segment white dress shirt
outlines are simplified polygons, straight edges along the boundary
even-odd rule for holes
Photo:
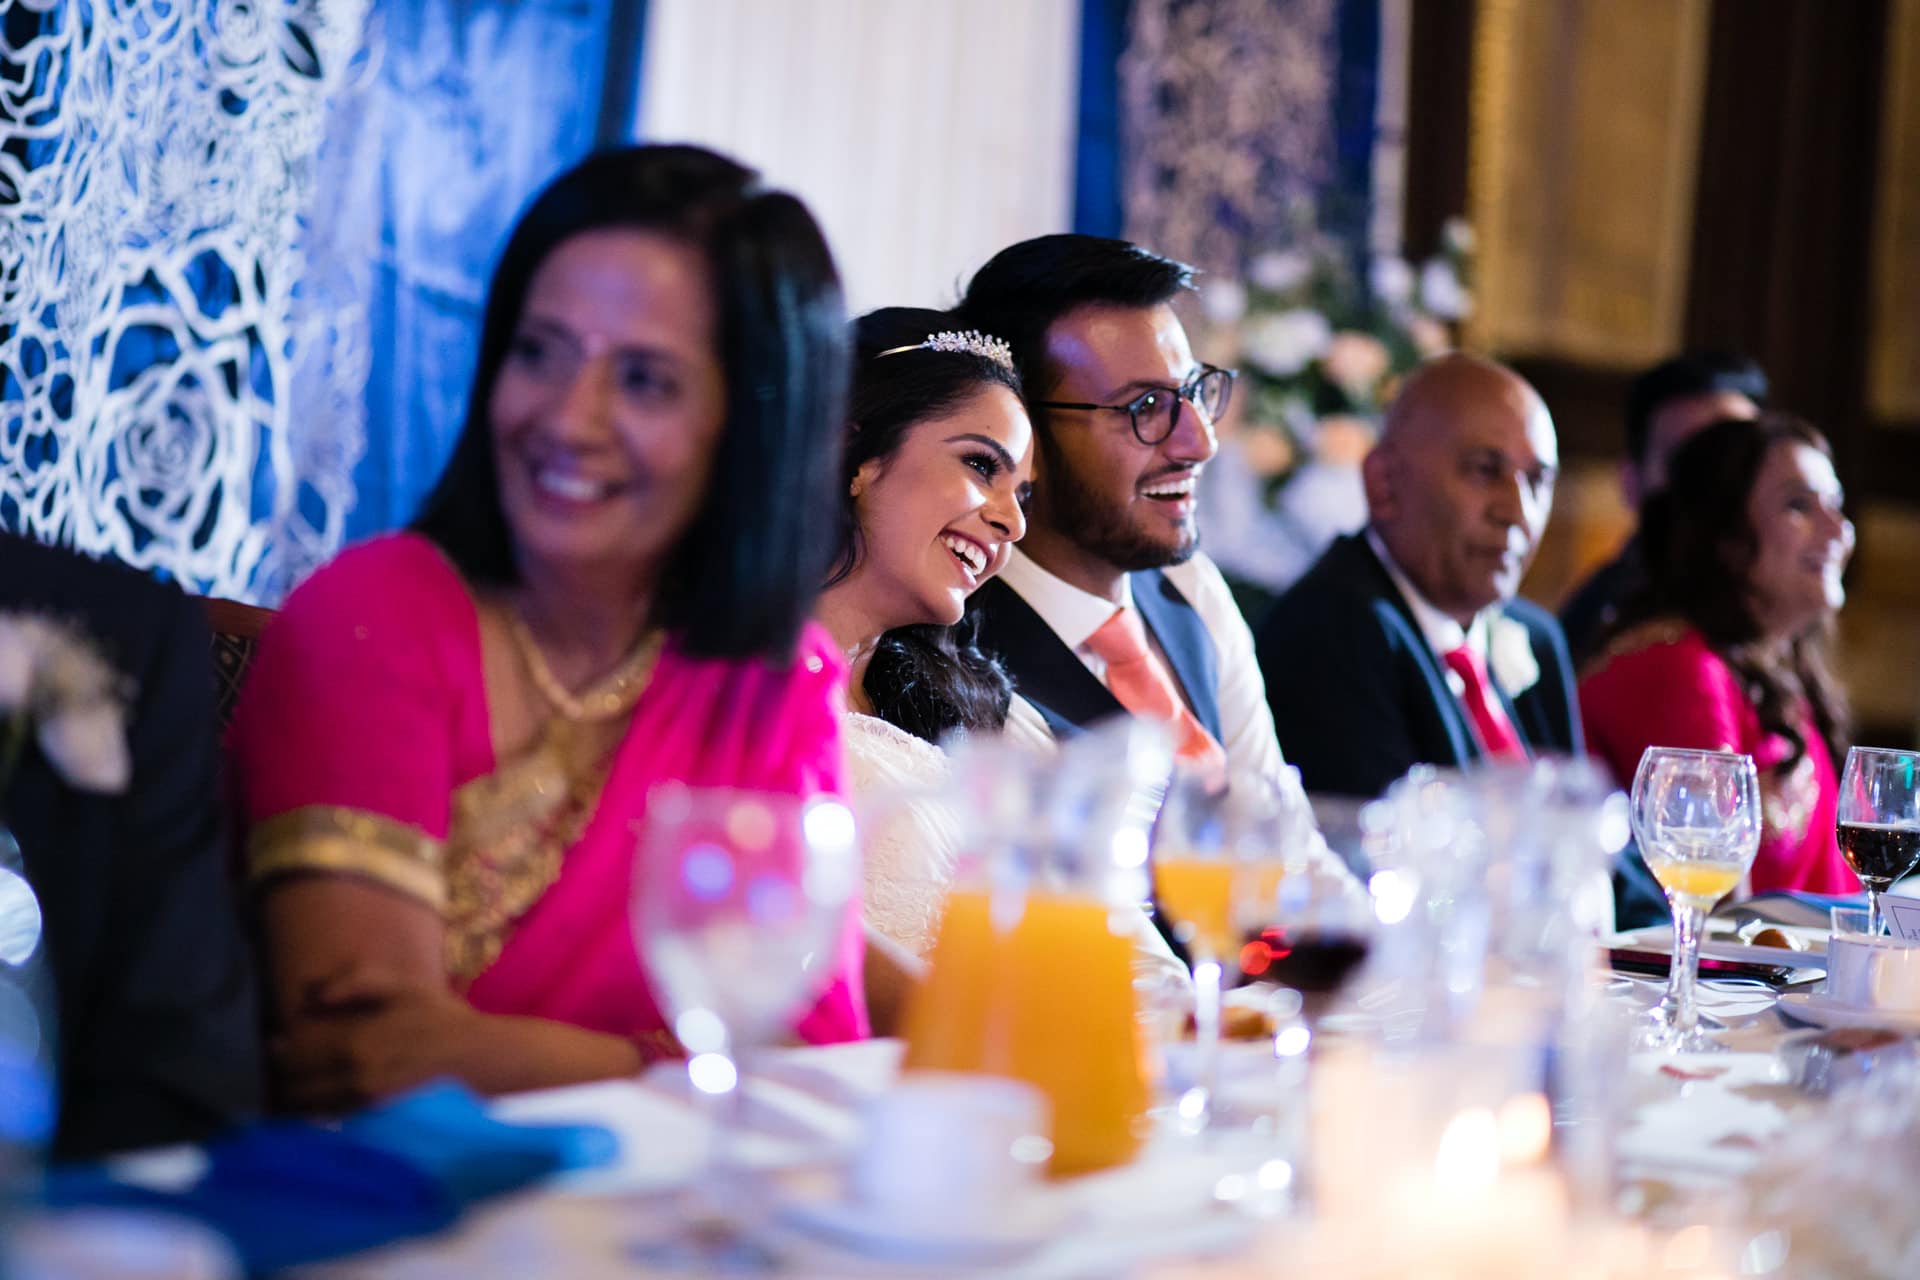
[[[1454,618],[1438,609],[1416,588],[1399,567],[1376,530],[1370,524],[1365,531],[1367,542],[1387,572],[1394,585],[1408,605],[1423,636],[1441,666],[1448,687],[1457,700],[1465,695],[1464,683],[1459,675],[1444,663],[1444,655],[1465,643],[1475,654],[1485,669],[1489,650],[1489,626],[1485,610],[1476,616],[1470,627],[1464,627]]]
[[[1267,777],[1306,804],[1296,771],[1285,767],[1251,632],[1218,568],[1202,553],[1162,571],[1197,612],[1215,647],[1221,738],[1230,773],[1244,771]],[[1106,662],[1085,645],[1087,638],[1115,612],[1114,602],[1079,589],[1047,571],[1015,548],[1001,576],[1070,648],[1093,675],[1105,684]],[[1058,750],[1051,731],[1036,707],[1015,692],[1003,732],[1015,744],[1047,752]],[[1306,860],[1314,873],[1338,881],[1347,893],[1362,895],[1366,891],[1337,855],[1332,852],[1316,827]],[[1123,602],[1131,607],[1130,582],[1122,580]],[[1148,628],[1148,637],[1164,663],[1166,656]]]
[[[1230,772],[1246,771],[1277,778],[1284,764],[1255,651],[1253,636],[1217,567],[1202,553],[1162,571],[1195,610],[1214,644],[1218,685],[1215,698],[1220,718],[1220,735]],[[1096,679],[1105,684],[1106,664],[1085,642],[1112,615],[1117,607],[1111,600],[1087,592],[1048,572],[1016,547],[1000,575],[1062,640]],[[1017,743],[1042,750],[1052,748],[1052,733],[1036,708],[1016,693],[1004,732]],[[1130,583],[1122,578],[1123,603],[1131,608]],[[1164,663],[1167,657],[1148,628],[1149,639]]]

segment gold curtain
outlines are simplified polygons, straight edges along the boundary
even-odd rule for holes
[[[1468,333],[1474,346],[1507,355],[1559,358],[1591,366],[1636,367],[1660,359],[1682,344],[1700,115],[1706,73],[1709,0],[1480,0],[1477,12],[1471,107],[1470,206],[1480,248],[1476,265],[1477,308]]]
[[[1881,123],[1881,156],[1872,277],[1872,322],[1869,355],[1868,405],[1874,418],[1883,422],[1920,422],[1920,0],[1894,0],[1889,15],[1884,104]]]

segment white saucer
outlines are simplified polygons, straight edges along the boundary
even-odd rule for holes
[[[1826,968],[1826,933],[1803,928],[1782,926],[1786,932],[1801,939],[1807,945],[1805,950],[1747,944],[1730,935],[1722,934],[1702,938],[1699,955],[1703,958],[1780,965],[1792,968]],[[1610,947],[1654,951],[1670,955],[1674,946],[1671,925],[1658,925],[1612,935],[1604,941]]]
[[[1824,992],[1782,994],[1778,999],[1778,1006],[1784,1014],[1800,1022],[1829,1029],[1882,1029],[1912,1035],[1920,1035],[1920,1013],[1876,1009],[1832,1001]]]
[[[1009,1261],[1032,1252],[1056,1238],[1071,1224],[1076,1215],[1044,1185],[989,1223],[957,1219],[943,1215],[910,1215],[845,1199],[836,1179],[789,1193],[773,1211],[778,1223],[853,1253],[904,1264],[977,1266]]]

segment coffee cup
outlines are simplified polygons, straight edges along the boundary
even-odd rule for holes
[[[988,1226],[1002,1219],[1038,1180],[1051,1154],[1049,1105],[1043,1093],[1026,1082],[961,1072],[909,1072],[865,1108],[862,1140],[848,1171],[847,1194],[865,1209],[903,1219],[955,1227],[973,1224]]]
[[[1827,996],[1838,1004],[1920,1015],[1920,946],[1898,938],[1837,932],[1830,937],[1827,956]]]

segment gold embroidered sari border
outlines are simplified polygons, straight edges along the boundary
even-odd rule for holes
[[[265,820],[252,828],[247,841],[248,879],[255,884],[283,875],[305,872],[330,872],[360,875],[419,900],[437,911],[445,910],[447,891],[441,867],[444,844],[414,827],[386,816],[343,806],[314,805],[298,808]]]

